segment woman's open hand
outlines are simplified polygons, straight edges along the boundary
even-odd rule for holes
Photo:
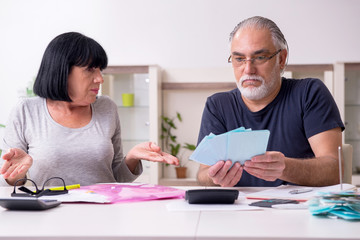
[[[21,149],[15,148],[10,148],[6,154],[4,154],[2,158],[6,161],[5,162],[0,170],[0,173],[3,175],[4,179],[8,179],[9,184],[12,184],[9,182],[14,182],[10,179],[17,179],[24,178],[29,168],[32,166],[33,160],[31,156]]]
[[[156,162],[161,162],[175,165],[179,165],[179,159],[165,152],[162,152],[160,147],[155,144],[156,143],[149,142],[145,142],[137,145],[132,148],[128,153],[126,157],[126,161],[137,160],[142,160],[140,159]]]

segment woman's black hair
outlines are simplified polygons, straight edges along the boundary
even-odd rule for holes
[[[68,80],[68,76],[73,66],[105,69],[108,62],[106,53],[99,43],[92,39],[76,32],[70,32],[59,35],[50,42],[45,51],[42,60],[33,88],[35,94],[41,97],[53,100],[72,102],[69,96],[67,86]]]

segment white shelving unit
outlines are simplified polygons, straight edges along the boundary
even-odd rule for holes
[[[125,154],[133,147],[137,144],[149,141],[159,143],[160,141],[159,135],[161,110],[161,92],[160,69],[156,66],[110,66],[103,71],[105,81],[102,87],[102,95],[108,95],[114,100],[118,107],[118,111],[120,119],[122,142]],[[160,164],[143,160],[144,173],[135,181],[154,184],[158,184],[160,176]],[[122,99],[122,93],[134,93],[134,106],[124,106]]]

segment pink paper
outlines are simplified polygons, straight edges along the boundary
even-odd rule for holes
[[[82,191],[86,190],[102,195],[107,196],[108,200],[112,203],[127,202],[146,201],[151,200],[165,199],[178,198],[184,198],[185,194],[185,190],[183,190],[165,186],[148,184],[115,184],[98,184],[87,186],[80,187],[82,188],[70,190],[73,191]]]

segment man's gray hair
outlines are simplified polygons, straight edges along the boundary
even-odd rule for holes
[[[268,29],[270,32],[272,36],[273,42],[275,46],[281,49],[287,49],[288,51],[288,45],[286,40],[280,29],[278,27],[272,20],[259,16],[255,16],[244,20],[238,24],[230,34],[229,40],[231,44],[231,42],[234,36],[239,29],[243,29],[249,27],[259,29]]]

